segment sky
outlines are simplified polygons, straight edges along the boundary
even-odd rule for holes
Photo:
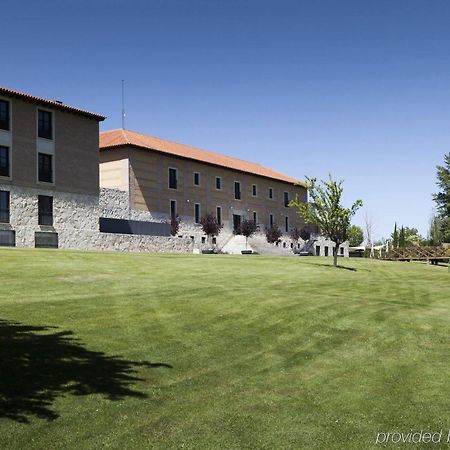
[[[125,81],[126,128],[194,146],[257,162],[296,178],[332,176],[344,180],[344,203],[348,205],[361,198],[365,205],[354,218],[354,224],[363,225],[365,215],[373,222],[375,238],[388,237],[395,224],[416,227],[425,236],[433,209],[432,193],[436,191],[436,167],[450,150],[450,2],[446,0],[316,0],[312,1],[262,0],[65,0],[40,2],[15,0],[1,4],[2,30],[0,85],[81,107],[108,116],[101,126],[102,130],[121,128],[121,79]]]

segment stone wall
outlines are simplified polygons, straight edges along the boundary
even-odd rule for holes
[[[35,247],[35,232],[41,231],[58,233],[58,247],[65,249],[161,252],[184,253],[193,251],[193,242],[188,238],[100,233],[99,228],[100,211],[104,210],[106,206],[104,202],[100,207],[98,196],[79,194],[67,193],[45,189],[21,188],[12,186],[0,185],[0,190],[10,191],[10,224],[0,224],[0,230],[15,230],[17,247]],[[53,226],[42,226],[38,224],[38,195],[47,195],[53,197]],[[132,211],[127,217],[123,211],[122,215],[118,214],[119,218],[130,218],[134,220],[150,220],[142,215],[134,216]],[[121,200],[122,209],[126,211],[123,194],[117,194],[116,207]],[[113,213],[108,217],[115,217]]]

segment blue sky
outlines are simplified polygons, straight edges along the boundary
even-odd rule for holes
[[[108,116],[101,129],[121,127],[121,78],[126,80],[127,128],[261,163],[295,177],[332,175],[345,180],[345,202],[361,198],[365,205],[353,222],[361,224],[365,211],[374,219],[376,236],[388,236],[395,223],[416,227],[425,235],[433,205],[431,195],[435,190],[435,168],[450,148],[450,2],[443,0],[312,1],[256,0],[227,1],[49,0],[42,2],[16,0],[2,5],[1,85],[73,104]]]

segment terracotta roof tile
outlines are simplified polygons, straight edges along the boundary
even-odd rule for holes
[[[151,136],[129,130],[117,129],[118,130],[105,131],[100,133],[100,150],[104,150],[126,146],[131,146],[165,153],[222,167],[265,177],[294,184],[306,185],[298,180],[285,175],[263,166],[259,164],[224,155],[177,143]]]
[[[91,112],[67,105],[60,102],[54,100],[50,100],[39,97],[29,94],[21,92],[15,90],[0,86],[0,95],[10,97],[14,97],[38,103],[45,106],[49,106],[53,108],[70,112],[94,119],[98,121],[102,121],[105,120],[105,117]]]

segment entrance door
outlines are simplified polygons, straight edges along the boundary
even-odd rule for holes
[[[239,234],[240,232],[241,220],[241,216],[239,215],[233,214],[233,230],[234,234]]]

